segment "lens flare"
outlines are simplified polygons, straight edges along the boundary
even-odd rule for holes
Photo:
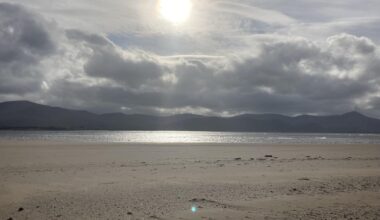
[[[192,205],[191,210],[193,213],[197,212],[197,207],[195,206],[193,206]]]

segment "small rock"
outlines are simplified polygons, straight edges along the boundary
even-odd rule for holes
[[[25,208],[21,207],[18,209],[18,212],[22,212],[24,209]]]
[[[6,220],[13,220],[13,218],[11,217]]]
[[[127,215],[133,215],[133,213],[131,212],[127,212]]]
[[[62,217],[62,215],[60,214],[55,216],[58,218]]]
[[[255,160],[255,158],[250,158],[251,161]]]
[[[204,202],[208,201],[204,198],[198,199],[199,198],[194,198],[188,201],[190,202],[194,202],[192,203],[199,202]]]
[[[239,161],[243,159],[239,157],[234,159],[235,161]]]
[[[310,179],[306,177],[302,177],[304,178],[300,178],[297,180],[306,181],[310,181]]]
[[[274,156],[272,155],[265,155],[266,158],[272,158]]]

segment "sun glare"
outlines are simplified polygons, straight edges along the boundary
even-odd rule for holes
[[[192,9],[193,4],[191,0],[159,0],[158,7],[159,12],[162,17],[163,18],[168,21],[176,25],[181,24],[188,20],[190,16]]]

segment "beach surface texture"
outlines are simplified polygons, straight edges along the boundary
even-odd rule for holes
[[[0,146],[0,219],[193,219],[362,219],[380,219],[380,145],[301,145],[197,144],[93,144],[11,141],[1,141]]]

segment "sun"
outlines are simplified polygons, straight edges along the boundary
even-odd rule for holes
[[[192,9],[193,5],[191,0],[159,0],[158,5],[158,9],[161,16],[166,20],[172,23],[173,24],[177,25],[181,24],[185,22],[189,19]]]

